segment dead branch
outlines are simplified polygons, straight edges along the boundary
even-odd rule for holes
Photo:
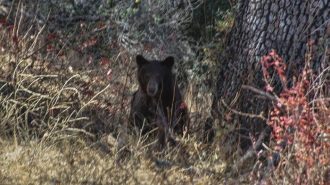
[[[275,96],[262,90],[260,90],[254,87],[246,85],[242,85],[242,88],[245,89],[250,90],[256,93],[266,97],[267,98],[268,98],[273,101],[277,102],[279,101],[278,97]]]
[[[223,99],[221,99],[222,104],[229,110],[234,113],[238,115],[239,115],[252,118],[257,118],[261,119],[265,121],[267,120],[262,114],[256,115],[257,114],[244,113],[231,108],[227,105]]]

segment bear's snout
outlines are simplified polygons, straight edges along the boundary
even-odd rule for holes
[[[156,80],[151,80],[148,82],[147,89],[147,94],[152,97],[156,96],[158,92],[158,84]]]

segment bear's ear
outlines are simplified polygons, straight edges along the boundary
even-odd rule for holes
[[[144,65],[148,63],[149,63],[149,61],[145,59],[142,55],[137,55],[136,57],[136,61],[139,68],[140,68]]]
[[[164,65],[170,68],[171,69],[174,63],[174,57],[170,56],[166,58],[162,63]]]

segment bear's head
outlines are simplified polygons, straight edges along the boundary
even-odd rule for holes
[[[163,93],[166,89],[164,88],[171,88],[172,84],[172,72],[171,72],[174,62],[174,58],[172,57],[171,56],[162,61],[150,61],[146,59],[141,55],[137,55],[136,57],[136,61],[138,66],[138,79],[140,87],[144,93],[151,97],[157,97]]]

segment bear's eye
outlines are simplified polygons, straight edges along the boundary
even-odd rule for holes
[[[150,79],[150,75],[148,74],[146,74],[142,76],[142,80],[144,83],[148,83],[149,79]]]

